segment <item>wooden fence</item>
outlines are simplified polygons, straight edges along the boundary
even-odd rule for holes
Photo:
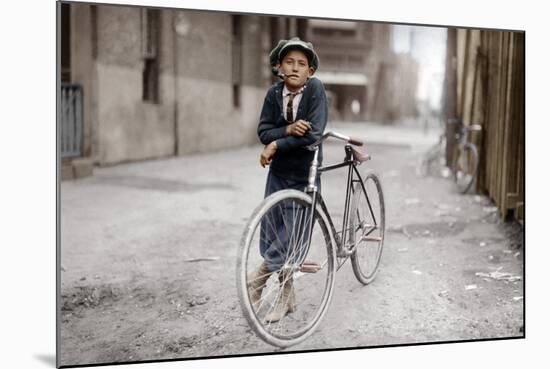
[[[456,114],[466,124],[480,124],[483,128],[482,133],[472,133],[471,140],[477,145],[480,155],[480,162],[477,179],[477,190],[488,195],[495,203],[503,218],[510,215],[522,222],[524,217],[525,149],[525,60],[524,56],[525,36],[524,32],[467,30],[459,29],[454,33],[456,40],[451,41],[449,45],[456,45],[456,106]]]

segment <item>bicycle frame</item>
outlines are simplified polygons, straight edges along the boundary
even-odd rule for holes
[[[456,138],[460,147],[464,147],[467,143],[471,143],[470,142],[468,138],[468,133],[473,132],[480,131],[482,130],[482,126],[477,124],[467,125],[461,123],[461,128],[459,133],[457,133]]]
[[[363,180],[357,168],[358,164],[353,158],[351,146],[346,143],[345,148],[346,155],[344,161],[340,163],[320,167],[318,161],[318,145],[314,149],[314,158],[311,165],[309,174],[308,185],[305,190],[312,198],[310,217],[309,238],[311,243],[311,238],[314,220],[314,210],[318,202],[327,216],[331,230],[335,238],[337,249],[337,255],[340,257],[349,257],[352,253],[355,245],[349,245],[349,249],[345,247],[344,242],[346,239],[350,214],[351,198],[354,192],[354,183],[360,183],[362,190],[366,193]],[[344,218],[342,224],[342,230],[339,236],[329,211],[315,183],[317,173],[321,173],[330,171],[348,166],[348,172],[346,184],[346,191],[344,209]],[[367,195],[367,202],[372,218],[377,222],[368,197]],[[309,250],[309,243],[307,247]]]
[[[459,121],[452,123],[456,123],[460,124],[459,132],[455,134],[456,146],[459,152],[465,149],[466,146],[471,143],[468,136],[470,132],[476,132],[482,130],[482,126],[477,124],[466,125]],[[452,169],[455,170],[456,163],[457,157],[453,157]]]
[[[468,142],[468,134],[469,130],[468,129],[465,125],[461,123],[460,131],[456,134],[455,138],[459,149],[462,150],[464,147]]]
[[[385,219],[384,202],[380,180],[372,173],[360,175],[357,166],[370,159],[369,155],[360,152],[350,145],[363,146],[362,141],[333,132],[328,132],[307,148],[313,152],[308,179],[303,192],[290,189],[271,194],[255,209],[246,226],[241,243],[237,268],[237,277],[239,296],[245,317],[255,333],[267,343],[280,347],[287,347],[302,341],[312,333],[324,315],[330,302],[335,281],[335,273],[350,259],[353,272],[360,283],[367,286],[374,278],[379,266],[383,243]],[[344,214],[333,220],[318,186],[318,174],[339,168],[347,168]],[[345,141],[345,159],[329,165],[321,166],[319,162],[320,144],[329,136]],[[276,260],[272,264],[264,254],[258,255],[255,251],[258,241],[269,243]],[[284,318],[287,314],[295,312],[297,307],[295,291],[303,301],[301,311],[290,319]],[[342,222],[341,233],[335,230]],[[373,247],[367,246],[372,242],[378,242]],[[273,235],[267,235],[266,227]],[[267,268],[271,264],[276,268]],[[259,259],[262,263],[257,267]]]

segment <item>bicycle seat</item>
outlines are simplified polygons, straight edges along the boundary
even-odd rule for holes
[[[371,159],[370,155],[363,153],[353,147],[351,147],[353,158],[355,161],[362,162],[367,161]]]

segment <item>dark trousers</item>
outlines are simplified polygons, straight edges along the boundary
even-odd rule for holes
[[[296,203],[288,201],[282,203],[278,206],[271,209],[269,213],[262,219],[261,227],[260,246],[260,253],[263,258],[270,272],[278,271],[287,261],[291,263],[300,263],[305,256],[306,249],[309,239],[310,215],[311,209],[307,206],[302,206]],[[307,186],[307,181],[298,181],[282,178],[274,174],[270,170],[266,181],[265,198],[278,191],[286,189],[294,189],[300,191],[304,191]],[[316,184],[320,193],[321,187],[320,178],[318,176]]]

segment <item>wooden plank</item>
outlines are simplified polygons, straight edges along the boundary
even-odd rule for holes
[[[507,122],[508,128],[508,143],[507,168],[508,172],[507,179],[507,200],[506,205],[507,209],[512,210],[516,209],[516,203],[518,200],[518,190],[517,183],[518,173],[517,169],[518,159],[517,153],[518,141],[518,129],[516,115],[516,100],[517,88],[515,64],[516,60],[515,56],[516,52],[515,34],[510,34],[509,65],[508,78],[510,82],[509,92],[507,97],[508,109],[507,109],[509,113]]]
[[[495,193],[496,201],[502,216],[504,211],[503,206],[505,202],[505,188],[506,174],[505,167],[506,163],[505,158],[506,141],[505,128],[506,111],[507,75],[507,52],[506,33],[500,31],[500,64],[499,75],[500,87],[499,91],[498,128],[498,163],[497,170],[498,174],[497,189]]]
[[[470,119],[469,121],[472,99],[472,90],[473,76],[472,69],[473,71],[472,55],[476,56],[475,55],[474,40],[474,30],[468,30],[467,33],[466,50],[464,65],[464,72],[463,89],[462,104],[461,117],[464,124],[470,124]]]
[[[524,99],[525,95],[524,84],[524,34],[518,33],[513,35],[516,46],[514,56],[514,68],[515,84],[514,88],[515,94],[514,103],[514,121],[516,124],[515,128],[518,132],[517,145],[515,152],[517,156],[516,165],[516,186],[518,199],[515,206],[515,211],[514,215],[518,221],[523,221],[524,187],[524,166],[525,162],[524,149],[524,132],[525,128],[524,111]]]
[[[503,65],[504,69],[502,73],[502,77],[504,82],[503,96],[502,117],[502,147],[501,186],[499,194],[499,207],[503,216],[508,211],[508,202],[507,200],[508,190],[510,155],[510,115],[511,83],[511,73],[512,69],[510,65],[511,60],[510,55],[510,33],[506,32],[503,35]]]
[[[483,131],[481,138],[480,158],[484,158],[480,162],[479,186],[478,186],[480,191],[487,192],[488,183],[489,179],[488,174],[488,170],[490,163],[487,159],[488,155],[488,147],[487,143],[490,138],[488,128],[490,128],[490,123],[488,119],[488,111],[490,110],[489,95],[489,50],[489,33],[484,30],[481,34],[481,50],[484,56],[481,79],[483,88],[483,109],[482,111]]]
[[[465,78],[464,70],[465,72],[465,62],[467,58],[466,51],[467,48],[468,30],[464,29],[456,29],[456,73],[457,77],[456,92],[456,97],[457,105],[456,112],[459,117],[462,113],[463,109],[464,82]],[[458,116],[453,116],[454,118]]]
[[[500,164],[500,157],[498,152],[499,144],[499,132],[500,110],[500,93],[502,90],[502,85],[500,75],[501,67],[502,69],[501,37],[500,33],[495,33],[493,50],[495,55],[495,61],[493,75],[492,77],[494,81],[492,93],[494,94],[493,113],[491,114],[492,122],[492,133],[491,137],[493,137],[492,143],[491,160],[493,164],[491,172],[491,186],[489,189],[489,196],[498,204],[498,200],[497,195],[499,191],[499,175],[498,168]]]
[[[505,215],[510,208],[516,217],[523,220],[524,204],[524,52],[524,34],[499,31],[461,31],[461,41],[457,51],[459,56],[458,65],[462,66],[455,74],[460,78],[455,90],[459,95],[459,114],[465,123],[474,123],[482,124],[483,132],[479,141],[472,135],[469,139],[479,146],[480,162],[478,177],[478,190],[487,193],[500,210],[501,216]],[[482,53],[485,60],[481,63],[478,51]]]

